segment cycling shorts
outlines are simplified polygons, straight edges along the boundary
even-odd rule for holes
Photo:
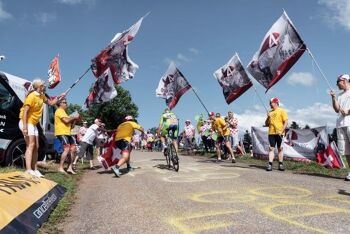
[[[170,132],[170,138],[173,139],[177,139],[178,137],[178,126],[176,125],[172,125],[168,126],[164,126],[161,130],[161,136],[164,137],[168,135],[168,132]]]

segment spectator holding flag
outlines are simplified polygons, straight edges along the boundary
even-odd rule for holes
[[[265,125],[269,127],[268,134],[268,138],[270,146],[269,149],[269,160],[268,164],[266,168],[267,171],[272,171],[272,167],[274,156],[275,158],[275,152],[274,154],[276,143],[278,150],[278,156],[279,164],[278,168],[281,172],[285,170],[283,163],[283,148],[282,146],[284,133],[286,128],[288,124],[288,118],[287,114],[285,110],[279,107],[280,101],[276,96],[270,100],[270,105],[271,109],[268,113],[267,119],[265,121]]]
[[[332,100],[332,105],[335,112],[338,113],[338,117],[336,121],[336,125],[338,144],[339,149],[341,154],[345,155],[348,163],[350,167],[350,76],[347,74],[342,74],[337,79],[337,84],[338,88],[342,91],[337,98],[335,92],[331,89],[330,93]],[[350,171],[344,180],[350,181]]]
[[[64,163],[68,154],[70,153],[71,159],[68,167],[67,172],[71,174],[76,174],[72,167],[73,162],[75,159],[77,150],[76,147],[76,142],[75,138],[71,134],[72,124],[80,118],[79,114],[73,116],[69,116],[66,112],[67,107],[67,103],[66,99],[60,99],[57,103],[58,108],[57,109],[54,116],[55,120],[54,122],[55,128],[55,136],[58,138],[62,145],[64,150],[61,156],[58,171],[62,173],[66,174],[64,167]]]

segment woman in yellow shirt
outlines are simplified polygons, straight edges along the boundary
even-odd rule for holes
[[[26,173],[38,177],[44,177],[37,169],[36,164],[38,157],[39,139],[39,135],[37,125],[40,121],[42,115],[43,107],[44,103],[51,105],[57,104],[58,97],[51,100],[46,98],[45,93],[45,82],[39,79],[35,79],[32,83],[33,91],[29,93],[26,97],[22,109],[21,107],[19,118],[20,118],[19,127],[23,133],[26,144],[25,160],[26,164]],[[66,96],[64,94],[60,96]]]

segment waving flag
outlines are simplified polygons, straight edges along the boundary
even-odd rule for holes
[[[137,33],[139,29],[143,19],[143,17],[133,25],[127,30],[121,33],[117,33],[112,40],[110,44],[95,57],[92,61],[92,71],[96,78],[98,78],[109,68],[111,72],[114,83],[119,84],[133,78],[139,65],[135,64],[130,58],[129,59],[127,45],[133,40]]]
[[[95,82],[91,92],[87,98],[85,102],[86,107],[88,107],[92,104],[98,104],[110,101],[111,100],[115,97],[117,96],[117,91],[114,85],[114,84],[110,70],[111,69],[107,69]]]
[[[48,87],[49,89],[53,89],[60,81],[61,80],[59,68],[59,55],[57,55],[52,61],[49,67],[48,74]]]
[[[344,168],[344,163],[343,163],[338,149],[334,141],[332,141],[325,149],[325,150],[316,154],[316,160],[317,162],[325,167],[330,168],[336,168],[341,169],[339,168]]]
[[[182,95],[192,87],[184,76],[178,69],[172,61],[167,71],[161,78],[157,89],[156,90],[156,96],[159,97],[164,98],[166,101],[166,105],[171,109],[173,109],[176,105]]]
[[[229,104],[236,99],[251,87],[252,83],[240,61],[239,57],[236,53],[229,61],[229,62],[214,72],[214,77],[217,79],[223,90],[223,94],[228,105]]]
[[[295,28],[285,12],[283,14],[273,25],[267,33],[264,38],[259,50],[256,53],[247,68],[250,74],[261,84],[268,90],[269,89],[282,78],[297,61],[306,49],[306,46],[301,38],[298,34]]]

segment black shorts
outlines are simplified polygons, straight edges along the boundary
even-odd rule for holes
[[[131,147],[129,142],[123,139],[116,141],[116,147],[120,149],[123,153],[125,151],[129,152]]]
[[[217,139],[217,143],[220,144],[228,142],[230,142],[230,135],[226,136],[219,136]]]
[[[61,142],[62,146],[71,145],[69,146],[76,145],[76,141],[74,137],[70,135],[60,135],[56,136],[59,140]]]
[[[276,134],[274,135],[268,135],[268,139],[269,141],[270,147],[273,147],[273,149],[276,145],[277,143],[277,147],[278,149],[281,148],[283,137],[284,136]]]

